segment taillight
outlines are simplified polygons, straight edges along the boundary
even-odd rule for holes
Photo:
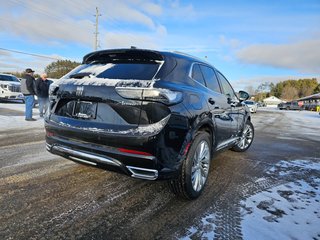
[[[190,147],[191,143],[188,143],[185,148],[184,151],[183,155],[186,155],[187,154]]]
[[[115,88],[117,92],[121,97],[129,99],[142,100],[160,102],[165,104],[170,105],[178,103],[182,101],[182,93],[180,92],[170,90],[166,89],[156,88],[147,88],[127,87],[117,87]]]
[[[53,137],[54,135],[54,133],[47,130],[46,131],[46,135],[49,137]]]
[[[148,156],[152,156],[150,153],[139,151],[128,149],[122,148],[118,148],[119,151],[125,153],[133,154],[138,155]]]

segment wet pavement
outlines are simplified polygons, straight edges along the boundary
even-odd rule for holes
[[[37,128],[7,131],[3,127],[0,132],[0,239],[166,239],[183,238],[200,239],[211,238],[207,233],[213,233],[216,239],[243,239],[241,225],[241,200],[266,189],[277,186],[287,181],[283,178],[267,177],[268,169],[280,162],[298,159],[313,159],[320,162],[320,137],[310,131],[300,131],[309,127],[302,122],[289,126],[293,120],[281,111],[259,111],[251,117],[256,128],[255,139],[250,149],[244,153],[237,153],[229,150],[218,153],[213,159],[206,188],[201,197],[193,202],[179,199],[169,191],[166,182],[160,181],[153,182],[133,179],[124,175],[74,163],[46,152],[43,128]],[[308,177],[306,173],[301,173],[301,178]]]

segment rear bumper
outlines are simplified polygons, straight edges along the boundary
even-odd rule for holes
[[[46,147],[48,151],[54,154],[60,155],[74,161],[102,168],[109,166],[115,167],[122,170],[126,174],[132,177],[148,180],[156,180],[158,177],[158,170],[154,169],[131,166],[123,164],[122,162],[114,158],[108,156],[76,149],[56,144],[50,146],[47,142]],[[147,160],[154,160],[152,156]]]
[[[119,172],[119,171],[129,176],[136,178],[148,180],[173,179],[177,177],[180,164],[178,163],[175,164],[171,163],[165,164],[155,156],[123,152],[118,148],[85,142],[81,142],[54,136],[55,137],[50,137],[46,136],[46,148],[50,153],[55,154],[76,162],[81,163],[103,169]]]
[[[182,160],[184,156],[185,141],[189,128],[187,119],[179,114],[172,114],[164,120],[167,122],[159,127],[145,128],[140,126],[139,131],[123,131],[116,133],[112,131],[99,131],[94,128],[79,128],[52,120],[48,118],[45,119],[47,150],[52,153],[66,158],[75,161],[101,168],[109,170],[119,171],[133,177],[150,180],[167,179],[172,179],[177,177],[180,171]]]
[[[5,99],[14,99],[23,100],[24,98],[23,94],[21,93],[16,92],[12,92],[6,91],[5,93],[1,94],[0,93],[0,98]]]

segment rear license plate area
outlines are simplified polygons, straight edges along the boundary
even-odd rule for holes
[[[85,101],[76,101],[75,104],[73,112],[73,117],[85,119],[94,119],[96,118],[97,108],[97,103],[93,102]]]

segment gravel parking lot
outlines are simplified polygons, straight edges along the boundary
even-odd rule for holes
[[[270,108],[259,108],[257,113],[252,115],[253,123],[256,129],[254,142],[248,151],[240,154],[230,151],[220,152],[213,160],[206,189],[200,198],[194,201],[180,200],[167,189],[166,182],[154,182],[138,180],[119,174],[81,165],[50,154],[45,150],[43,122],[36,114],[38,121],[25,123],[23,115],[23,105],[15,103],[0,103],[0,232],[0,239],[176,239],[320,239],[320,115],[314,112],[298,111],[281,111]]]

